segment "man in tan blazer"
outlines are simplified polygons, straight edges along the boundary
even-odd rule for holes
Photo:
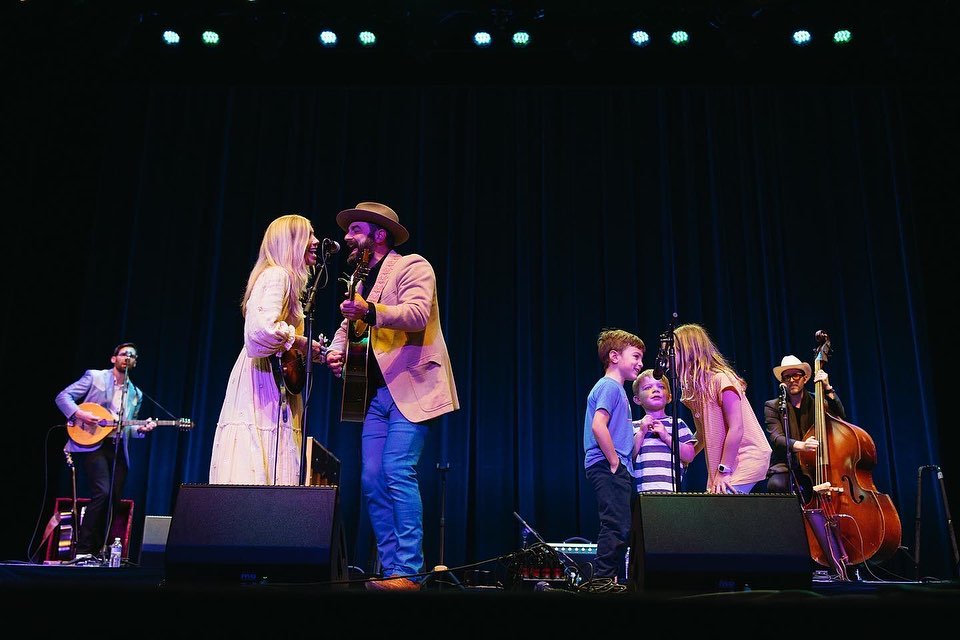
[[[368,583],[368,588],[379,590],[418,590],[418,580],[409,577],[424,570],[422,507],[416,471],[431,419],[460,408],[451,365],[441,328],[434,270],[427,260],[418,254],[400,255],[393,249],[409,239],[409,233],[391,207],[375,202],[363,202],[336,215],[338,225],[344,230],[349,263],[359,267],[354,273],[354,295],[339,305],[344,318],[331,343],[326,362],[335,375],[344,377],[343,421],[363,421],[361,481],[385,579]]]

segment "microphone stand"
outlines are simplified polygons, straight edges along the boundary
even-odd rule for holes
[[[117,423],[117,435],[114,441],[114,456],[112,461],[110,474],[104,536],[101,546],[101,552],[108,545],[114,514],[114,495],[117,459],[120,454],[121,442],[125,437],[125,419],[130,363],[129,358],[124,371],[123,385],[121,393],[121,399]],[[105,562],[101,558],[101,564]]]
[[[787,390],[785,384],[781,382],[779,389],[778,403],[785,440],[785,456],[788,476],[788,482],[792,493],[796,495],[799,503],[803,506],[803,497],[801,488],[793,467],[790,439],[789,420],[787,406]]]
[[[312,386],[312,371],[313,359],[312,355],[313,331],[313,319],[316,294],[319,288],[325,287],[328,282],[327,259],[336,252],[336,245],[326,237],[321,244],[322,259],[319,265],[315,270],[313,282],[304,294],[303,305],[305,321],[305,335],[307,339],[307,350],[304,369],[304,380],[301,421],[301,445],[299,483],[302,487],[310,481],[306,476],[307,413]]]
[[[662,368],[667,376],[671,386],[671,420],[672,424],[671,435],[671,454],[673,470],[673,484],[675,492],[679,492],[681,488],[682,468],[679,450],[679,431],[678,424],[679,402],[679,392],[676,379],[675,329],[677,317],[677,313],[673,312],[667,331],[660,335],[661,352],[658,356],[658,366]],[[662,353],[665,345],[666,353]]]
[[[446,474],[450,468],[450,462],[437,463],[436,468],[440,474],[441,482],[440,496],[439,543],[439,563],[433,567],[433,572],[426,576],[421,583],[421,589],[432,580],[438,581],[438,589],[442,591],[444,583],[440,578],[442,576],[450,579],[452,585],[463,589],[459,581],[444,563],[445,529],[445,506],[446,484]]]

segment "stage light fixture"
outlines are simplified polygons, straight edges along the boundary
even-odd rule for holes
[[[512,36],[512,43],[514,47],[519,48],[524,48],[528,46],[531,42],[531,37],[528,31],[523,30],[519,30],[514,32]]]
[[[162,37],[165,44],[169,46],[174,46],[179,45],[181,40],[180,36],[177,32],[173,30],[168,29],[163,32]]]
[[[480,48],[487,48],[491,46],[493,41],[492,37],[490,33],[486,31],[478,31],[474,33],[472,40],[475,45]]]
[[[812,40],[812,36],[810,32],[803,29],[798,30],[794,31],[791,38],[793,43],[797,46],[806,46],[810,44]]]
[[[216,31],[210,30],[204,30],[201,35],[202,42],[207,46],[212,47],[219,45],[220,41],[220,36]]]
[[[336,46],[338,42],[338,36],[333,30],[326,29],[319,32],[317,38],[319,43],[326,48],[331,48]]]
[[[635,29],[630,36],[630,43],[637,47],[645,47],[649,45],[651,39],[649,33],[641,29]]]
[[[677,46],[685,46],[689,44],[690,38],[689,33],[681,29],[673,32],[670,37],[673,44]]]
[[[853,36],[851,31],[846,29],[840,29],[835,32],[833,36],[833,43],[840,45],[844,45],[850,43],[852,40]]]
[[[377,37],[372,31],[364,30],[360,31],[357,38],[359,43],[362,47],[369,48],[374,47],[377,43]]]

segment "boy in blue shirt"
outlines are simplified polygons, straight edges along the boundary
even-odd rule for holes
[[[631,408],[624,386],[626,382],[636,380],[642,369],[642,359],[645,348],[643,341],[637,335],[618,329],[605,329],[597,336],[598,355],[604,367],[605,374],[593,387],[588,395],[584,426],[585,474],[596,494],[600,523],[598,535],[594,577],[616,578],[621,573],[631,525],[631,508],[633,496],[632,455],[634,447],[634,437]]]

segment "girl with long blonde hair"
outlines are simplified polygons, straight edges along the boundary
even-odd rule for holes
[[[697,324],[685,324],[675,328],[675,349],[677,357],[677,375],[681,389],[681,400],[693,414],[697,431],[698,449],[705,450],[707,474],[707,492],[724,494],[735,493],[749,493],[756,483],[765,478],[771,454],[769,442],[745,394],[747,384],[718,349],[705,329]]]

